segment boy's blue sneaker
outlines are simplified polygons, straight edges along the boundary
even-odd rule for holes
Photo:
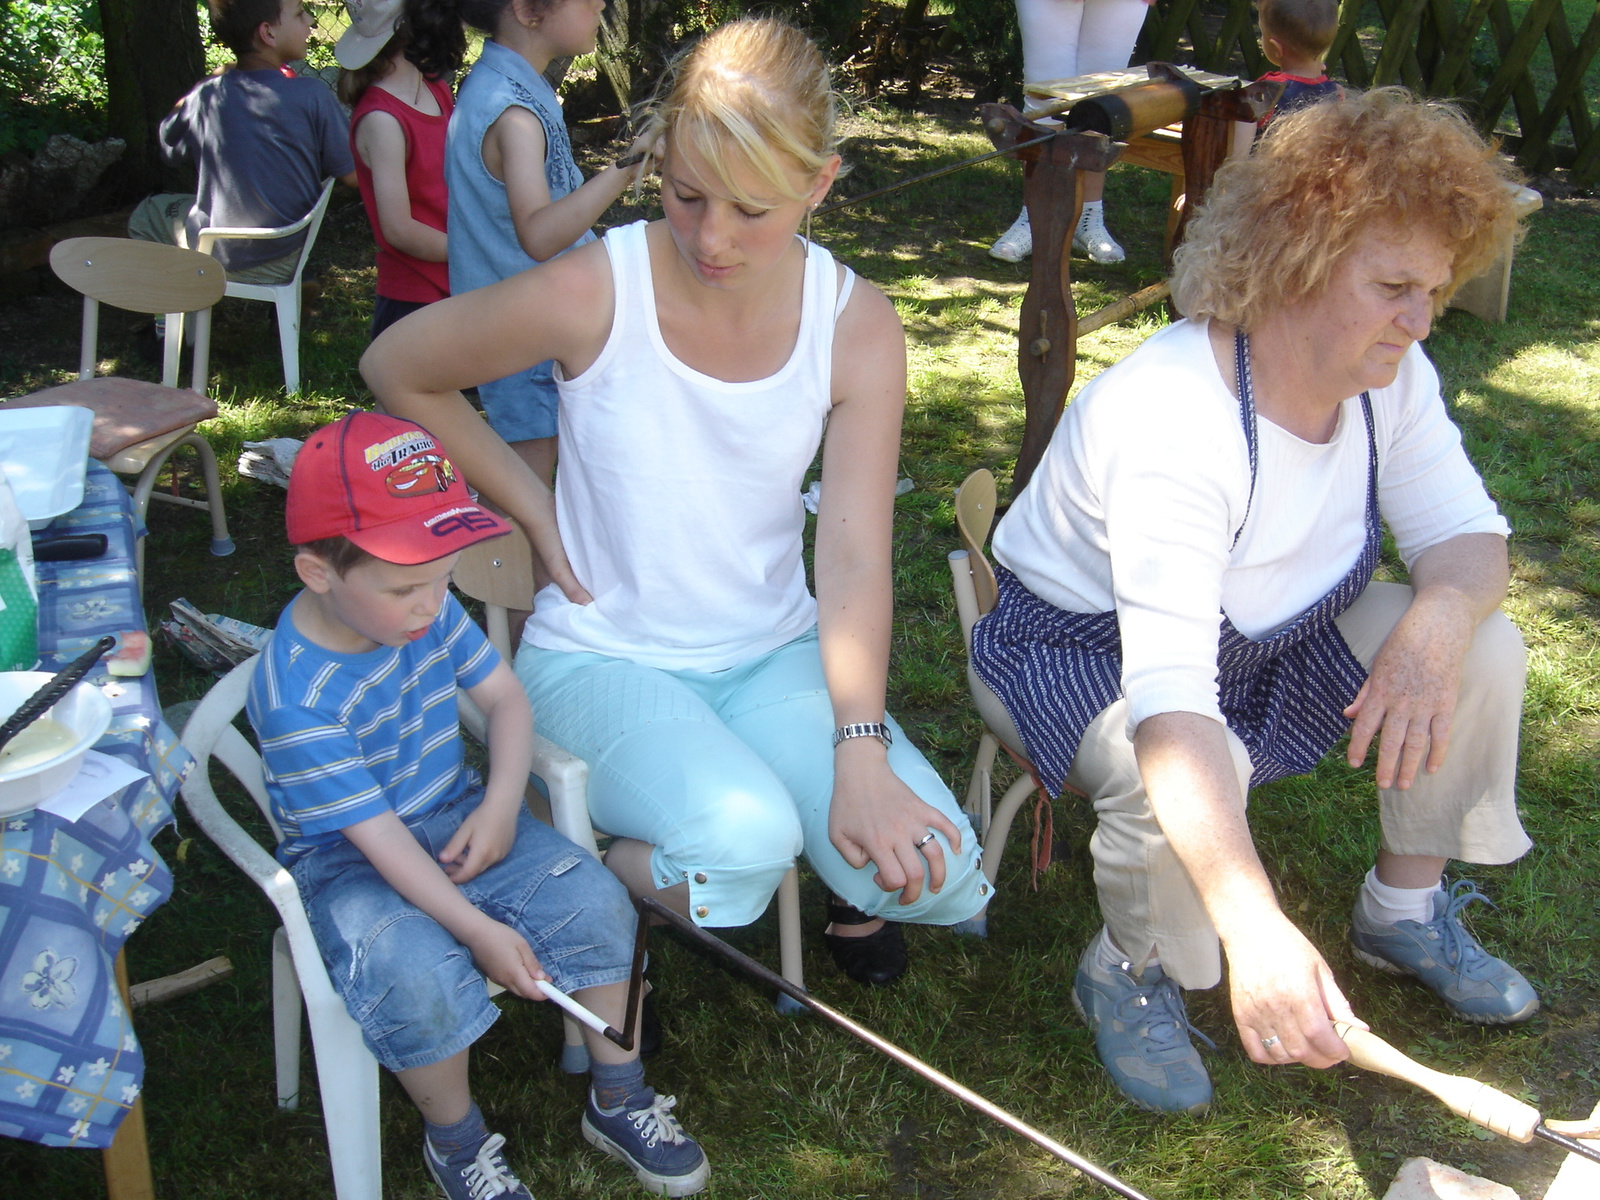
[[[505,1140],[503,1135],[492,1134],[482,1144],[471,1159],[454,1166],[438,1155],[430,1141],[424,1136],[426,1164],[431,1175],[449,1200],[493,1200],[499,1196],[512,1200],[533,1200],[532,1194],[508,1168],[501,1153]]]
[[[647,1088],[629,1103],[610,1111],[599,1109],[590,1091],[582,1121],[582,1134],[590,1144],[630,1166],[643,1186],[653,1194],[671,1197],[689,1196],[704,1190],[710,1171],[703,1149],[685,1133],[671,1112],[676,1102],[675,1097],[659,1095]]]
[[[1193,1033],[1214,1050],[1214,1043],[1188,1023],[1180,990],[1155,964],[1147,967],[1142,977],[1135,977],[1127,961],[1112,970],[1101,967],[1097,960],[1098,936],[1080,958],[1072,995],[1075,1008],[1095,1034],[1097,1054],[1120,1090],[1137,1106],[1151,1111],[1203,1113],[1212,1098],[1212,1084],[1188,1035]]]
[[[1357,957],[1366,963],[1391,973],[1414,976],[1440,997],[1458,1018],[1478,1024],[1508,1024],[1527,1020],[1537,1012],[1540,1003],[1536,992],[1521,973],[1504,961],[1489,954],[1461,922],[1460,913],[1468,904],[1478,901],[1492,904],[1472,881],[1463,880],[1435,893],[1431,921],[1403,920],[1393,924],[1378,924],[1368,917],[1359,896],[1352,915],[1350,937]]]

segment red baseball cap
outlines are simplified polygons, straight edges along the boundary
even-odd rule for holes
[[[298,452],[290,478],[286,510],[288,538],[295,546],[341,535],[381,560],[405,566],[431,562],[476,543],[511,532],[508,523],[476,503],[431,434],[411,421],[359,410],[313,433]]]

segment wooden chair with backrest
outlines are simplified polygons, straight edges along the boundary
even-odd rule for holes
[[[983,870],[992,885],[996,879],[1009,830],[1022,803],[1037,790],[1044,823],[1043,846],[1035,846],[1035,864],[1048,864],[1050,803],[1011,718],[994,692],[978,677],[971,665],[972,628],[978,619],[993,609],[997,599],[997,580],[984,550],[997,507],[997,489],[992,473],[981,468],[971,473],[958,489],[955,506],[958,535],[962,548],[948,555],[962,635],[967,652],[967,678],[970,693],[984,725],[964,806],[983,846]],[[1022,772],[995,805],[992,793],[992,775],[997,754],[1002,747]],[[962,925],[962,931],[983,935],[986,931],[986,913]]]
[[[127,238],[85,237],[58,242],[49,256],[53,271],[84,297],[78,381],[7,401],[8,407],[82,406],[95,412],[89,455],[119,474],[135,476],[133,507],[136,520],[143,524],[151,497],[208,511],[212,527],[211,553],[222,557],[234,551],[225,518],[215,453],[196,425],[217,415],[217,406],[206,396],[211,309],[223,294],[226,277],[214,259],[195,251]],[[104,303],[135,312],[166,315],[163,384],[112,376],[97,377],[99,305]],[[162,467],[180,446],[190,446],[199,458],[206,491],[205,501],[153,490]],[[186,314],[193,314],[194,351],[190,387],[177,386]],[[139,540],[136,566],[142,584],[145,544]]]
[[[508,629],[508,610],[528,610],[534,591],[533,550],[524,532],[514,520],[506,518],[514,527],[511,535],[479,543],[461,552],[452,580],[462,593],[484,604],[485,624],[490,640],[509,663],[517,650],[513,638],[521,633]],[[792,865],[779,885],[778,897],[781,975],[797,986],[804,987],[801,947],[798,872]],[[594,846],[594,833],[585,803],[560,810],[552,795],[550,821],[556,828],[580,845]],[[792,1014],[802,1011],[803,1005],[780,993],[776,1003],[780,1012]]]
[[[378,1064],[331,982],[316,944],[293,877],[270,852],[283,832],[273,818],[260,755],[235,723],[245,704],[258,656],[246,661],[213,686],[186,721],[180,739],[196,760],[181,789],[186,809],[207,837],[262,890],[282,921],[272,942],[272,1001],[278,1106],[293,1110],[299,1104],[302,1003],[309,1020],[336,1200],[382,1200],[382,1178]],[[556,812],[583,811],[587,766],[537,735],[534,739],[534,769],[545,782]],[[272,843],[252,834],[218,794],[212,763],[221,764],[260,810],[244,817],[250,824],[266,823]],[[561,1066],[571,1074],[587,1071],[587,1052],[570,1019],[566,1019],[568,1032]],[[482,740],[485,720],[463,691],[456,694],[463,729]],[[579,846],[596,853],[585,825]],[[572,1043],[584,1052],[581,1067],[571,1059]],[[490,983],[490,995],[504,990]]]
[[[281,284],[264,284],[227,280],[225,295],[230,297],[266,301],[275,305],[286,392],[292,395],[300,391],[299,341],[302,310],[302,275],[325,214],[335,181],[331,176],[324,181],[317,202],[306,215],[293,223],[276,228],[207,227],[199,231],[196,249],[209,255],[218,240],[278,240],[306,231],[306,236],[300,247],[292,277]]]

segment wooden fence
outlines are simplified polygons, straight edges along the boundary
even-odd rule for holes
[[[1330,73],[1359,88],[1399,83],[1425,95],[1459,98],[1485,133],[1498,131],[1525,170],[1540,171],[1555,166],[1571,168],[1574,183],[1584,186],[1600,179],[1600,131],[1583,83],[1600,47],[1600,2],[1575,41],[1562,0],[1530,0],[1518,22],[1507,0],[1341,0],[1339,31],[1327,61]],[[1271,68],[1261,54],[1251,0],[1158,0],[1139,38],[1139,59],[1189,61],[1206,70],[1258,75]],[[1535,60],[1542,41],[1549,46],[1549,63],[1539,70]]]

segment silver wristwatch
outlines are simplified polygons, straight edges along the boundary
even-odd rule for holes
[[[890,728],[883,722],[863,722],[846,724],[836,729],[833,735],[833,747],[837,747],[846,740],[862,737],[873,737],[878,739],[886,749],[892,745],[893,737]]]

